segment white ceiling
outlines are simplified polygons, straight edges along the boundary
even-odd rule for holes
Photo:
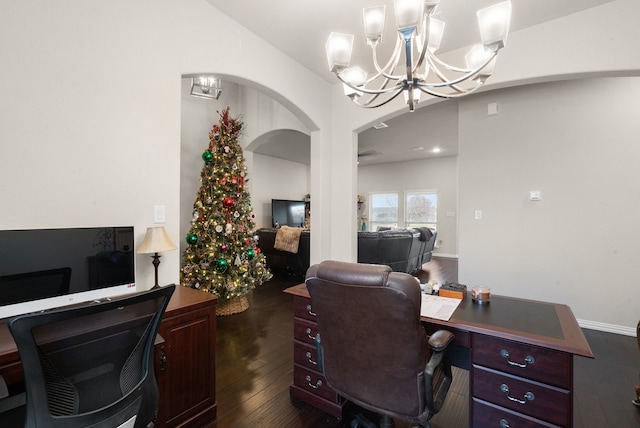
[[[243,0],[206,0],[213,6],[327,81],[333,83],[337,80],[328,70],[325,54],[325,43],[331,31],[355,34],[352,64],[358,64],[366,69],[371,62],[370,51],[362,34],[362,7],[387,4],[387,14],[383,46],[392,46],[394,22],[392,0]],[[446,51],[474,44],[479,41],[475,11],[501,0],[476,0],[472,2],[459,0],[441,0],[438,17],[447,23],[446,31],[441,50]],[[513,13],[511,27],[512,32],[606,3],[613,0],[512,0]],[[384,134],[379,131],[365,131],[359,137],[359,151],[377,150],[386,154],[376,159],[370,159],[365,163],[382,163],[416,158],[416,152],[409,149],[417,145],[425,146],[432,143],[445,144],[437,140],[418,144],[410,138],[401,139],[395,138],[393,150],[388,149],[389,138],[377,138]],[[410,132],[419,132],[411,127],[423,126],[423,120],[417,120],[416,116],[428,114],[432,116],[439,114],[428,108],[387,121],[391,128],[383,131],[396,132],[400,123]],[[271,143],[264,144],[255,152],[283,157],[282,151],[304,135],[292,135],[287,141],[274,139]],[[450,106],[442,109],[445,116],[454,112]],[[409,140],[400,151],[397,144],[403,140]],[[379,56],[386,59],[388,55],[381,50]],[[427,149],[421,154],[428,156]],[[393,151],[395,157],[389,157]],[[442,132],[443,139],[447,132]]]

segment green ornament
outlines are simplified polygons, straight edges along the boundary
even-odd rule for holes
[[[226,272],[226,271],[228,268],[228,263],[226,259],[218,259],[215,264],[215,268],[217,272],[222,273]]]
[[[255,256],[255,251],[252,249],[248,249],[247,251],[247,255],[249,259],[250,260],[254,258]]]
[[[189,245],[193,245],[197,243],[198,242],[198,238],[197,235],[191,233],[187,235],[186,240],[186,241]]]
[[[212,160],[213,156],[212,152],[206,151],[202,153],[202,158],[204,162],[209,162]]]

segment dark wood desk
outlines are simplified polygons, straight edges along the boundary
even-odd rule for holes
[[[217,297],[208,293],[178,286],[169,303],[159,328],[159,335],[163,338],[156,344],[155,371],[160,393],[160,399],[157,423],[158,427],[183,427],[203,424],[215,419],[217,407],[215,396],[215,338]],[[0,321],[0,374],[13,393],[22,388],[23,376],[19,355],[14,341],[7,327],[8,318]]]
[[[421,317],[428,334],[440,329],[447,329],[455,334],[452,358],[456,364],[470,370],[470,427],[522,426],[527,427],[573,427],[573,355],[595,358],[569,306],[493,295],[491,303],[482,305],[472,302],[470,296],[463,300],[449,321]],[[302,401],[341,419],[345,400],[332,390],[316,367],[315,340],[317,325],[308,292],[304,283],[284,290],[294,296],[294,379],[290,389],[291,399]]]

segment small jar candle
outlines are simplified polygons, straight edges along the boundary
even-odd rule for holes
[[[473,301],[479,303],[489,303],[491,299],[491,292],[489,287],[477,286],[476,287],[472,287],[471,294]]]

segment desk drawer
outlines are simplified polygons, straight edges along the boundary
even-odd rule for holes
[[[507,428],[561,428],[555,425],[530,417],[528,417],[474,398],[472,411],[473,413],[472,426],[475,428],[498,428],[502,427]]]
[[[0,367],[0,375],[8,386],[23,382],[24,378],[21,361],[10,363]]]
[[[341,398],[327,383],[325,377],[317,372],[298,365],[294,363],[294,385],[307,391],[313,394],[324,398],[334,403],[339,403]]]
[[[318,326],[314,323],[299,319],[294,319],[294,339],[301,342],[306,343],[315,347],[315,339],[318,332]]]
[[[568,426],[572,415],[570,414],[572,407],[570,391],[530,381],[474,365],[472,369],[472,396],[495,404],[499,406],[561,426]]]
[[[310,298],[296,296],[294,299],[294,317],[306,319],[317,323],[317,318],[315,313],[313,311]]]
[[[317,350],[315,346],[309,346],[305,344],[295,342],[294,347],[294,361],[295,363],[310,369],[318,371],[319,370],[317,358]]]
[[[571,389],[572,355],[566,353],[511,341],[479,334],[473,334],[472,357],[472,363],[495,369],[501,371],[567,389]]]

